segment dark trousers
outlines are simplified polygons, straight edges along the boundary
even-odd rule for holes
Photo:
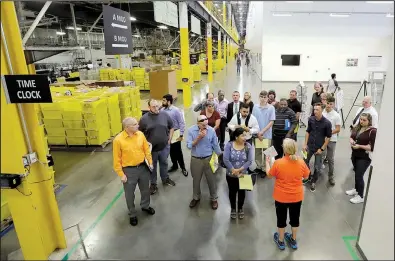
[[[272,139],[272,143],[274,147],[278,154],[275,158],[276,160],[283,157],[283,146],[282,148],[283,141],[285,138],[285,136],[275,136],[273,135]]]
[[[180,168],[184,170],[185,169],[185,165],[183,157],[183,155],[181,147],[181,141],[177,141],[179,142],[172,143],[170,146],[170,157],[174,168],[178,168],[178,164],[180,167]]]
[[[280,228],[285,228],[286,226],[287,217],[288,211],[289,209],[289,214],[290,220],[289,224],[293,227],[299,227],[299,220],[302,201],[297,202],[293,203],[283,203],[276,201],[275,202],[277,221],[277,227]]]
[[[234,178],[227,175],[226,174],[226,178],[229,190],[229,199],[231,207],[231,209],[236,209],[236,197],[238,197],[238,210],[240,210],[243,208],[245,197],[246,191],[244,190],[240,190],[239,187],[239,182],[238,178]]]
[[[314,172],[313,174],[310,174],[311,180],[312,183],[316,183],[318,179],[318,178],[321,174],[322,168],[322,161],[323,153],[319,154],[315,154],[315,151],[308,150],[307,154],[307,158],[305,160],[306,165],[309,167],[311,173],[312,173],[310,166],[310,161],[313,156],[315,157],[314,168]]]
[[[355,175],[355,188],[361,198],[363,198],[364,192],[364,185],[365,187],[364,180],[364,175],[367,169],[371,163],[371,159],[362,158],[358,158],[352,155],[351,159],[354,167]]]
[[[220,147],[223,148],[225,140],[225,134],[227,125],[227,121],[226,118],[221,118],[220,125],[220,134],[219,139]]]

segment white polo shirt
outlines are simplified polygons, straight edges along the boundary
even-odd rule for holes
[[[332,111],[328,113],[325,109],[323,112],[323,116],[328,119],[331,123],[332,129],[332,131],[335,130],[337,125],[341,125],[341,119],[340,115],[336,111],[332,109]],[[334,134],[332,134],[330,141],[333,142],[337,142],[338,137],[338,133]]]

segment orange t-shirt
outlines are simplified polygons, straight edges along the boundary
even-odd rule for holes
[[[275,161],[272,167],[268,174],[276,178],[275,183],[273,194],[273,198],[277,201],[283,203],[292,203],[302,201],[304,197],[304,191],[303,187],[302,178],[307,179],[310,173],[310,170],[302,159],[295,160],[291,160],[288,155],[284,157]]]

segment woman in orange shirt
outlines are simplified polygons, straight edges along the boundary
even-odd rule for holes
[[[306,179],[309,177],[310,171],[305,162],[296,155],[297,151],[297,143],[292,139],[286,138],[283,142],[284,157],[279,159],[274,162],[272,167],[270,167],[270,160],[267,156],[266,163],[266,173],[269,178],[276,178],[274,187],[273,196],[275,202],[278,232],[274,233],[274,239],[280,250],[285,250],[284,237],[293,249],[297,249],[297,244],[296,237],[299,224],[300,210],[304,196],[304,192],[302,179]],[[292,234],[285,232],[288,211],[289,209],[290,222]]]

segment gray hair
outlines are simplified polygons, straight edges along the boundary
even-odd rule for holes
[[[205,105],[206,107],[212,105],[210,106],[214,106],[214,102],[207,100]]]
[[[133,123],[137,123],[137,120],[135,118],[131,117],[126,117],[122,122],[123,127],[124,129],[129,126],[135,124]]]

